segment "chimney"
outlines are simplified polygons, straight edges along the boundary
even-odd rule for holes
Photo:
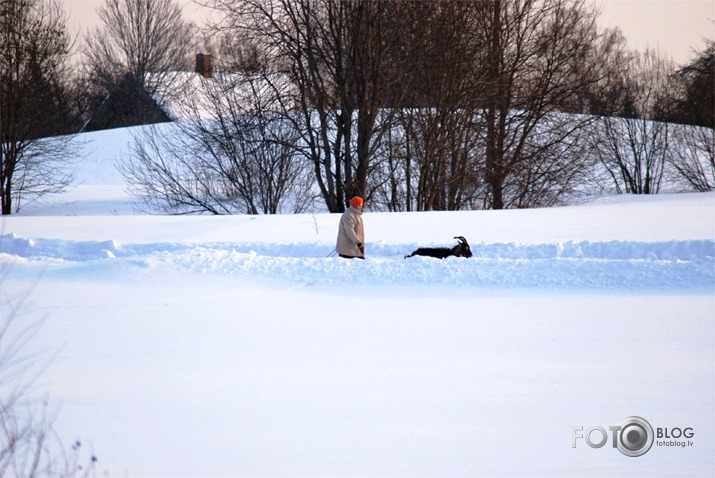
[[[204,54],[200,53],[196,55],[196,64],[195,71],[200,74],[206,78],[213,78],[213,60],[211,54]]]

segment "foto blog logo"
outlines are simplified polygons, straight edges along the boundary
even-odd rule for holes
[[[653,429],[649,422],[642,418],[634,415],[623,420],[619,425],[609,426],[608,429],[611,434],[611,441],[613,448],[617,448],[623,454],[630,457],[636,457],[641,456],[648,452],[653,445],[654,437]],[[576,448],[578,440],[583,439],[590,448],[602,448],[609,440],[609,434],[604,427],[596,426],[589,428],[584,432],[583,426],[574,426],[572,429],[572,448]]]

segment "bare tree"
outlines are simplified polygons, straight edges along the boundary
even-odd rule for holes
[[[664,120],[683,124],[673,125],[673,143],[672,166],[675,170],[679,179],[685,182],[688,187],[700,191],[709,191],[715,188],[715,41],[706,40],[705,48],[689,64],[677,71],[676,80],[677,91],[672,99],[672,110],[663,112]]]
[[[213,214],[273,214],[291,209],[284,205],[290,201],[293,212],[300,212],[309,205],[310,195],[303,186],[305,171],[296,155],[297,135],[290,122],[278,111],[273,89],[280,82],[277,78],[269,82],[261,75],[250,74],[246,75],[225,75],[220,78],[203,80],[201,88],[194,90],[195,103],[187,105],[183,114],[193,119],[176,123],[167,129],[153,128],[135,138],[132,157],[121,166],[125,176],[136,194],[142,198],[150,209],[175,214],[208,213]]]
[[[488,194],[485,198],[485,206],[497,209],[514,206],[521,202],[520,197],[511,194],[517,173],[524,170],[547,169],[556,156],[543,148],[568,140],[568,136],[581,127],[574,123],[575,118],[564,118],[563,124],[552,130],[562,135],[547,142],[532,141],[544,119],[548,117],[551,124],[559,118],[552,115],[577,92],[596,80],[591,74],[573,74],[587,65],[577,63],[595,46],[597,40],[595,14],[583,0],[493,0],[483,23],[483,34],[488,44],[482,59],[487,76],[484,96],[486,160],[484,180],[488,186]],[[562,164],[555,164],[556,169],[562,169]],[[532,187],[526,183],[521,189]],[[534,162],[541,163],[537,166],[529,164]]]
[[[194,24],[183,19],[181,6],[174,0],[108,0],[98,11],[102,26],[86,36],[86,47],[83,51],[84,73],[86,80],[98,96],[97,101],[101,103],[121,81],[128,77],[147,93],[160,101],[173,96],[179,78],[174,72],[191,69],[194,60],[197,32]]]
[[[591,121],[580,116],[555,112],[543,117],[522,150],[522,160],[516,164],[505,184],[509,200],[509,207],[521,208],[538,207],[547,207],[567,203],[575,198],[584,194],[583,186],[590,182],[595,161],[589,147],[588,137],[590,129],[584,126]]]
[[[66,66],[70,51],[70,41],[65,29],[66,20],[60,3],[54,0],[3,0],[0,4],[0,153],[0,197],[2,214],[9,214],[20,209],[22,199],[27,200],[49,192],[58,192],[68,185],[72,176],[67,171],[67,159],[73,155],[71,138],[40,139],[45,135],[62,133],[56,127],[68,118],[59,114],[55,102],[67,75]]]
[[[656,113],[660,110],[665,99],[672,96],[672,64],[663,58],[655,51],[650,49],[643,53],[634,53],[628,70],[627,90],[621,110],[629,112],[629,117],[605,116],[601,118],[593,136],[593,145],[595,153],[612,178],[616,191],[637,194],[654,194],[659,192],[664,174],[665,168],[672,155],[672,124],[653,120]]]
[[[470,108],[446,107],[428,108],[404,108],[399,111],[393,127],[375,156],[375,163],[381,170],[372,176],[375,188],[386,207],[391,210],[457,210],[472,206],[479,192],[480,178],[479,173],[482,169],[481,124],[478,116]]]
[[[409,2],[409,11],[398,23],[400,41],[398,50],[391,52],[394,64],[402,70],[398,80],[404,84],[400,92],[404,97],[393,105],[398,108],[396,120],[388,138],[391,143],[389,148],[382,148],[387,174],[398,174],[403,178],[400,185],[395,179],[381,180],[379,175],[374,178],[381,189],[388,184],[391,192],[383,191],[381,195],[391,198],[387,203],[389,209],[420,210],[455,210],[466,206],[478,188],[481,156],[479,144],[481,123],[477,121],[478,93],[481,79],[476,61],[484,40],[478,34],[479,23],[484,14],[486,3],[477,1],[461,2]],[[394,204],[398,188],[403,188],[401,205]]]
[[[487,2],[416,2],[415,11],[428,12],[422,17],[413,12],[400,36],[408,38],[409,46],[405,47],[410,95],[399,113],[400,125],[389,137],[395,144],[388,151],[398,157],[386,159],[387,171],[398,174],[401,181],[381,180],[379,186],[390,208],[394,207],[395,197],[410,198],[406,209],[457,209],[467,207],[528,207],[554,205],[574,192],[590,167],[591,156],[583,154],[581,128],[593,121],[591,117],[561,113],[580,109],[587,98],[588,86],[608,80],[603,53],[614,47],[615,35],[598,33],[594,14],[584,3],[512,1]],[[410,55],[410,45],[417,54]]]
[[[674,118],[676,122],[704,126],[715,129],[715,41],[711,39],[706,39],[703,51],[698,53],[696,58],[677,72],[680,82],[680,89],[675,106],[675,114],[671,115],[670,119]]]
[[[76,135],[50,138],[41,138],[33,141],[24,148],[16,163],[16,168],[14,176],[12,197],[14,211],[18,212],[22,207],[39,199],[46,195],[63,192],[73,181],[76,162],[82,143]]]
[[[644,119],[634,119],[611,117],[603,117],[601,123],[601,131],[597,133],[595,146],[594,150],[607,170],[618,193],[647,194],[654,194],[659,192],[668,155],[670,139],[669,135],[670,127],[668,123],[655,122]]]
[[[313,167],[318,187],[329,211],[343,211],[351,194],[369,194],[367,179],[371,158],[384,130],[377,123],[380,109],[385,105],[386,84],[391,78],[385,74],[387,70],[386,54],[396,37],[396,31],[390,28],[391,11],[402,8],[402,2],[367,2],[355,0],[242,0],[238,1],[208,0],[208,4],[225,15],[219,28],[226,32],[241,31],[240,37],[249,39],[271,57],[273,66],[289,73],[296,87],[295,98],[285,104],[286,117],[291,119],[301,135],[301,152]]]
[[[712,128],[683,125],[674,125],[672,135],[672,166],[678,174],[680,179],[685,181],[690,188],[700,192],[715,190],[715,132]]]

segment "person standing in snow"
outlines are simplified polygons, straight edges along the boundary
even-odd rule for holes
[[[355,196],[350,201],[350,206],[342,215],[340,220],[336,246],[336,251],[341,258],[346,258],[351,259],[356,258],[365,259],[364,238],[364,231],[362,215],[362,210],[364,202],[361,197]]]

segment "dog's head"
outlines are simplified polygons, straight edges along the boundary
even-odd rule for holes
[[[453,252],[456,257],[463,257],[468,258],[472,257],[472,253],[469,245],[466,239],[462,236],[456,236],[455,238],[460,243],[454,247]]]

